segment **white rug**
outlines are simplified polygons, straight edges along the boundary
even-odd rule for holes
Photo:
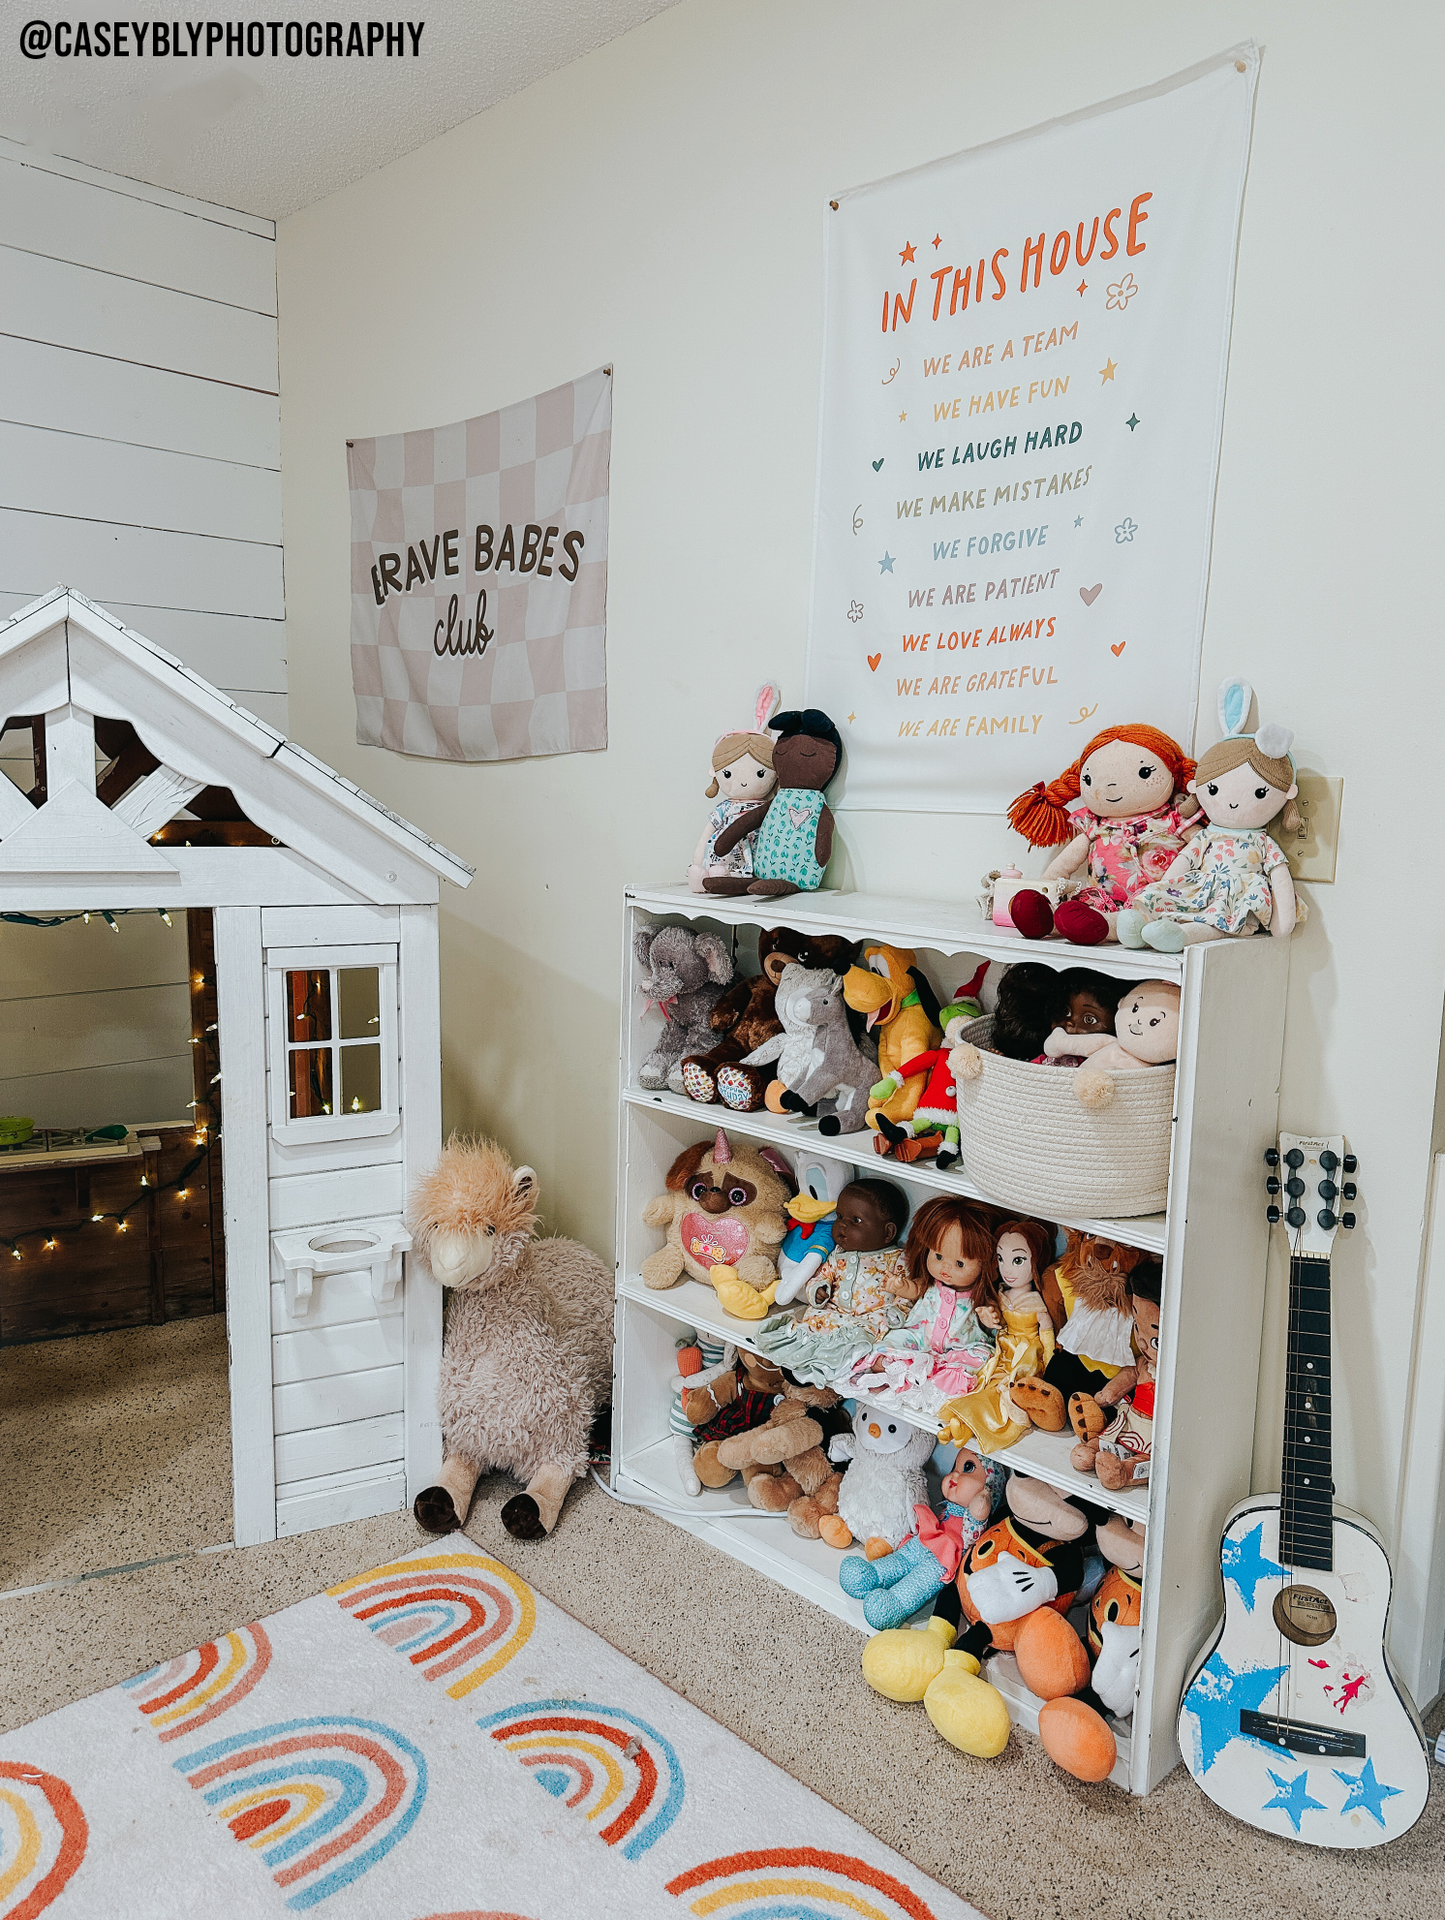
[[[0,1738],[0,1920],[226,1920],[316,1909],[328,1920],[680,1920],[983,1920],[977,1909],[949,1893],[456,1534]]]

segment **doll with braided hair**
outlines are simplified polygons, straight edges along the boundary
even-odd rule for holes
[[[1294,734],[1280,725],[1265,725],[1253,735],[1229,735],[1203,754],[1191,785],[1207,822],[1161,878],[1140,890],[1131,909],[1118,916],[1118,938],[1125,945],[1175,954],[1185,945],[1230,935],[1247,936],[1266,928],[1275,937],[1289,937],[1300,914],[1285,853],[1265,829],[1277,819],[1286,834],[1298,831],[1297,786],[1290,750]]]
[[[1054,909],[1039,889],[1023,888],[1010,897],[1009,911],[1015,926],[1026,938],[1042,938],[1054,930],[1076,944],[1091,945],[1117,939],[1117,917],[1145,886],[1164,877],[1194,830],[1199,803],[1189,795],[1194,763],[1170,736],[1146,724],[1107,727],[1090,740],[1077,760],[1050,784],[1039,783],[1016,798],[1009,810],[1010,823],[1035,847],[1060,847],[1041,877],[1046,880],[1066,879],[1085,869],[1088,883]]]

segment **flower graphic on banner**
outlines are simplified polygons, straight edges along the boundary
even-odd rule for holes
[[[1140,290],[1139,286],[1131,272],[1126,272],[1119,281],[1107,285],[1106,310],[1124,311],[1132,299]]]
[[[855,599],[850,606],[847,617],[849,621],[855,624],[862,620],[864,612],[863,604]]]
[[[1132,541],[1138,529],[1137,525],[1131,518],[1127,517],[1115,527],[1114,531],[1116,543],[1121,544]]]

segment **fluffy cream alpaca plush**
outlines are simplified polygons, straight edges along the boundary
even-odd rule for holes
[[[531,1167],[516,1168],[496,1142],[453,1135],[434,1169],[413,1189],[407,1219],[416,1250],[441,1285],[453,1290],[439,1375],[439,1402],[446,1456],[438,1483],[419,1494],[413,1508],[419,1524],[433,1532],[450,1532],[464,1523],[477,1478],[499,1468],[526,1483],[502,1508],[503,1525],[517,1538],[536,1538],[552,1530],[570,1485],[587,1470],[590,1430],[597,1408],[610,1400],[613,1342],[613,1276],[600,1259],[579,1242],[559,1237],[536,1239],[539,1185]]]

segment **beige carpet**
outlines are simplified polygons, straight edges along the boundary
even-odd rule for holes
[[[593,1487],[573,1494],[556,1536],[530,1547],[509,1539],[498,1520],[504,1483],[482,1482],[467,1530],[475,1541],[651,1672],[996,1920],[1255,1920],[1262,1913],[1315,1920],[1438,1920],[1445,1914],[1445,1768],[1439,1769],[1426,1815],[1406,1839],[1378,1852],[1340,1857],[1260,1835],[1216,1812],[1180,1768],[1145,1801],[1070,1781],[1050,1765],[1035,1741],[1017,1733],[996,1761],[971,1762],[938,1741],[919,1708],[899,1707],[870,1694],[857,1668],[861,1637],[739,1563],[695,1543],[655,1515],[616,1506]],[[420,1538],[408,1515],[396,1514],[238,1552],[207,1555],[0,1602],[0,1728],[8,1729],[405,1550]],[[148,1397],[138,1401],[158,1485],[173,1471]],[[142,1476],[127,1475],[127,1513],[170,1515],[169,1502],[147,1500]],[[185,1408],[176,1417],[177,1456],[195,1468],[195,1432]],[[7,1389],[14,1352],[0,1355],[0,1400]],[[126,1559],[146,1558],[147,1539],[133,1533]],[[124,1456],[122,1424],[111,1411],[112,1449]],[[74,1383],[79,1372],[56,1359],[57,1376]],[[31,1398],[32,1420],[45,1420],[43,1403]]]

